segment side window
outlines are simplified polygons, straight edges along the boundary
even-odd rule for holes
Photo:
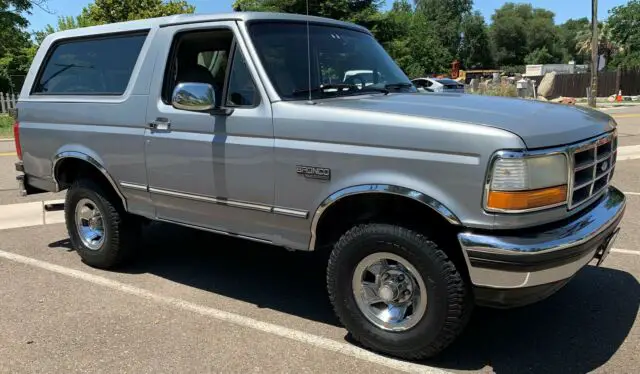
[[[171,104],[171,96],[175,87],[179,83],[208,83],[214,88],[217,104],[221,101],[226,75],[229,55],[233,39],[233,31],[226,29],[213,30],[181,32],[175,36],[167,66],[163,89],[162,98],[165,104]]]
[[[256,88],[250,72],[246,64],[245,58],[240,50],[236,48],[233,58],[228,85],[227,101],[226,105],[230,107],[252,107],[258,105],[258,96]]]
[[[431,87],[433,84],[433,82],[428,80],[426,80],[424,84],[424,87]]]
[[[32,94],[43,95],[122,95],[126,89],[147,34],[124,35],[86,39],[79,39],[72,41],[65,41],[54,45],[32,90]]]

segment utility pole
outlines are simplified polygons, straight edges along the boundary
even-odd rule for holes
[[[592,29],[591,52],[591,90],[589,99],[589,103],[588,103],[590,107],[596,107],[597,88],[598,78],[598,32],[597,9],[597,0],[592,0]]]

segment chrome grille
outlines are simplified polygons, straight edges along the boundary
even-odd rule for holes
[[[570,157],[572,158],[573,172],[571,184],[571,193],[569,201],[569,208],[574,208],[588,201],[606,188],[612,179],[615,167],[617,152],[617,137],[615,133],[599,138],[589,143],[581,145],[570,153]]]

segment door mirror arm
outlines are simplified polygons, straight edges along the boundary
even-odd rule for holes
[[[230,116],[236,110],[232,108],[222,107],[218,107],[211,110],[210,109],[210,114],[212,115],[225,116]]]

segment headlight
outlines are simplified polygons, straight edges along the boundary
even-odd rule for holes
[[[527,156],[517,153],[501,152],[492,163],[485,195],[485,209],[494,212],[510,212],[514,213],[548,208],[565,204],[567,200],[568,169],[566,156],[562,154]]]

